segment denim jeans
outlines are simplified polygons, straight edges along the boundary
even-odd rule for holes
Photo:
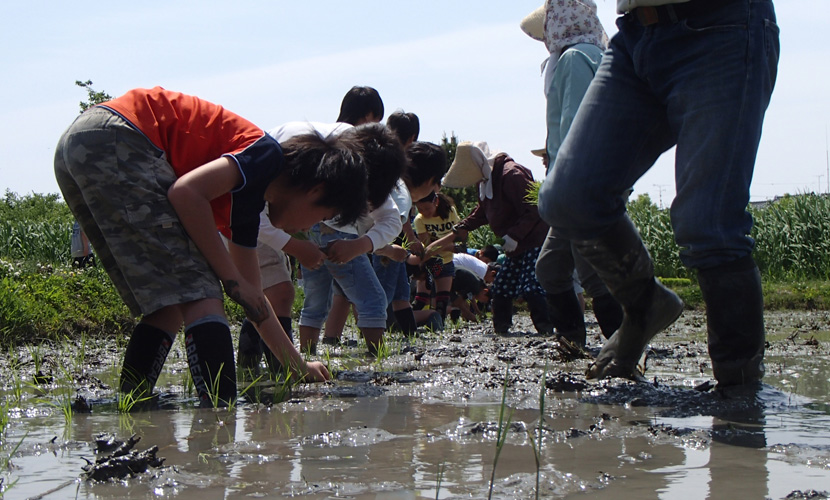
[[[750,254],[755,242],[748,236],[753,222],[746,208],[763,119],[776,79],[779,49],[778,30],[771,0],[729,1],[709,12],[668,24],[641,26],[631,14],[617,18],[618,34],[613,37],[551,170],[540,191],[539,213],[560,235],[577,240],[589,240],[600,236],[625,214],[624,194],[654,163],[661,154],[676,144],[675,172],[676,196],[671,207],[671,220],[684,264],[694,268],[711,268]]]
[[[372,264],[377,277],[385,293],[388,305],[397,300],[410,301],[411,289],[410,282],[405,263],[383,258],[379,256],[374,256],[372,260]]]
[[[323,326],[331,306],[333,281],[337,282],[347,299],[355,305],[358,314],[357,323],[358,328],[386,328],[386,297],[367,255],[363,254],[344,264],[335,264],[328,260],[324,260],[324,265],[314,271],[302,266],[303,282],[305,297],[299,324],[319,329]],[[336,240],[357,239],[357,235],[337,231],[322,224],[316,224],[309,233],[309,238],[321,247],[325,247],[329,243]]]

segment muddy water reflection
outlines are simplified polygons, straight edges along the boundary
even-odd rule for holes
[[[66,434],[49,443],[64,423],[60,416],[20,416],[10,431],[10,441],[28,434],[14,463],[17,482],[6,498],[26,498],[59,488],[47,498],[110,498],[166,497],[188,499],[299,496],[303,498],[436,498],[484,498],[487,494],[496,443],[499,408],[497,392],[492,401],[458,405],[395,394],[337,399],[316,393],[269,409],[241,406],[232,413],[184,409],[144,412],[127,417],[112,413],[75,415]],[[830,419],[826,412],[809,407],[808,401],[767,388],[760,392],[760,404],[739,405],[740,411],[730,415],[679,417],[658,407],[603,403],[605,399],[576,394],[552,396],[547,400],[540,469],[542,497],[566,497],[588,490],[595,498],[782,498],[794,490],[830,490]],[[140,450],[155,444],[169,468],[141,478],[115,484],[68,483],[78,476],[84,457],[93,458],[89,442],[98,432],[115,431],[125,437],[133,432],[141,436]],[[536,478],[535,459],[527,431],[538,427],[538,409],[514,410],[511,425],[497,468],[494,498],[534,498]]]

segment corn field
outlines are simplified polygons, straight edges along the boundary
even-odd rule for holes
[[[72,226],[70,222],[43,221],[34,222],[17,221],[12,223],[0,223],[0,241],[2,245],[0,253],[5,258],[17,261],[30,261],[56,264],[70,262],[70,237]]]
[[[813,279],[830,280],[830,198],[812,194],[783,197],[762,208],[749,209],[755,221],[751,235],[756,241],[754,257],[765,279],[774,280]],[[55,265],[70,264],[70,237],[72,218],[63,202],[55,195],[31,195],[22,198],[7,192],[5,203],[0,203],[0,257],[10,260]],[[668,210],[661,210],[645,194],[627,204],[629,215],[638,229],[654,261],[657,276],[668,278],[694,278],[694,272],[687,269],[680,262],[679,249],[674,239]],[[471,235],[469,245],[476,248],[497,240],[488,227]],[[459,212],[471,209],[462,203]]]
[[[757,244],[753,256],[765,280],[799,280],[810,279],[827,280],[830,276],[830,197],[811,194],[785,196],[762,208],[750,208],[754,223],[751,235]],[[679,249],[674,239],[668,210],[660,210],[644,195],[628,204],[629,215],[637,227],[654,261],[657,275],[663,277],[693,277],[694,273],[681,265],[678,255]]]

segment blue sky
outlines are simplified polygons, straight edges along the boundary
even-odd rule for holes
[[[544,102],[539,65],[547,55],[542,43],[530,39],[518,27],[522,18],[541,4],[541,0],[481,1],[387,1],[365,0],[242,1],[234,2],[208,0],[197,2],[3,2],[0,6],[0,93],[3,97],[0,120],[0,190],[8,189],[21,194],[59,192],[52,173],[53,148],[60,134],[76,116],[86,95],[73,81],[92,79],[95,88],[117,96],[132,88],[159,85],[212,100],[268,129],[291,120],[334,121],[343,95],[353,84],[377,87],[389,112],[399,108],[419,114],[422,126],[421,139],[436,142],[453,132],[462,140],[486,140],[492,148],[503,150],[542,177],[542,165],[529,151],[545,144]],[[751,195],[753,202],[786,193],[828,190],[827,139],[830,112],[828,52],[823,34],[830,11],[828,0],[778,0],[776,7],[781,30],[782,53],[777,85],[767,117]],[[635,187],[635,194],[646,193],[667,206],[674,195],[672,161],[670,152]],[[610,34],[614,34],[615,2],[597,0],[600,17]]]

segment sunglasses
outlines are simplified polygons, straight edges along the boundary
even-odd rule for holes
[[[421,199],[416,201],[415,203],[425,203],[434,201],[437,195],[436,194],[433,190],[430,194]]]

